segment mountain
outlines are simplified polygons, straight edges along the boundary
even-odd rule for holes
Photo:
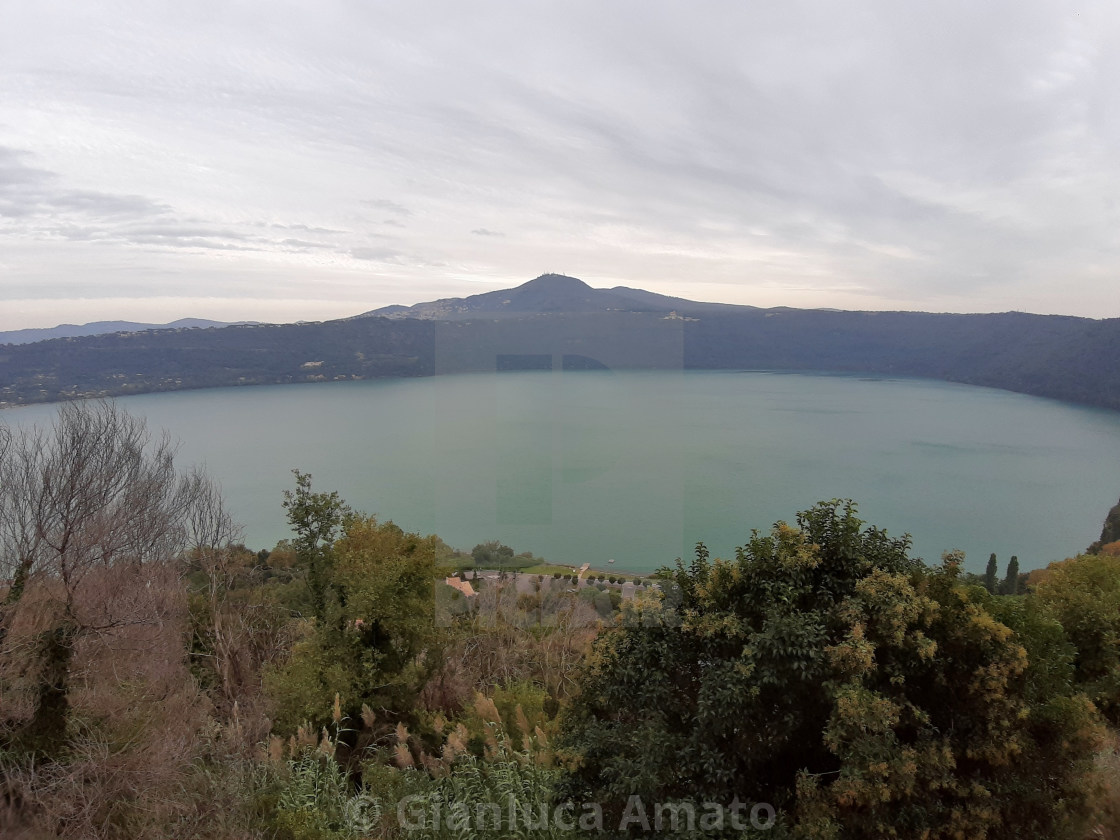
[[[0,344],[22,344],[59,338],[66,338],[124,332],[136,332],[148,330],[211,328],[231,326],[231,322],[222,322],[204,319],[185,318],[166,324],[152,324],[124,321],[104,321],[92,322],[80,325],[64,324],[52,328],[24,329],[9,331],[0,331]],[[233,322],[237,324],[243,324],[251,322]]]
[[[0,346],[0,406],[65,399],[205,387],[436,375],[471,371],[625,369],[697,369],[819,371],[930,378],[991,387],[1120,410],[1120,321],[1020,313],[972,314],[775,309],[693,302],[629,288],[595,289],[575,278],[546,274],[513,289],[410,306],[389,307],[342,320],[306,324],[229,326],[223,329],[166,329],[69,338]]]
[[[635,312],[667,314],[674,311],[680,314],[710,312],[755,311],[755,307],[696,302],[625,287],[597,289],[576,278],[557,274],[545,274],[512,289],[484,293],[464,298],[450,298],[408,306],[393,305],[364,313],[356,317],[379,317],[450,321],[477,318],[497,318],[550,313]]]

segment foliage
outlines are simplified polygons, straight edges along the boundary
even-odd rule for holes
[[[1074,679],[1113,724],[1120,724],[1120,557],[1103,553],[1094,555],[1085,555],[1050,565],[1045,572],[1034,577],[1034,596],[1048,614],[1061,624],[1076,652],[1074,663]]]
[[[81,838],[232,837],[251,823],[251,787],[230,783],[246,777],[243,747],[264,734],[251,689],[252,673],[234,678],[247,636],[240,633],[255,615],[247,605],[236,606],[224,597],[245,553],[231,546],[235,532],[216,489],[200,471],[180,471],[170,439],[150,432],[144,422],[111,403],[74,403],[63,406],[51,428],[0,432],[0,577],[11,579],[0,608],[0,835]],[[190,672],[188,652],[222,665]],[[189,614],[187,584],[195,587]]]
[[[541,688],[550,718],[559,704],[573,690],[576,672],[602,620],[580,592],[570,591],[565,584],[548,580],[535,595],[518,595],[516,584],[511,581],[495,581],[493,585],[481,589],[478,596],[471,600],[471,610],[458,615],[441,614],[449,634],[442,662],[431,677],[418,702],[426,709],[454,716],[470,703],[476,692],[503,691],[502,686],[529,685]]]
[[[1092,803],[1092,809],[1088,822],[1092,832],[1087,836],[1093,840],[1120,840],[1120,734],[1113,729],[1109,734],[1107,743],[1097,756],[1098,775],[1101,782]]]
[[[13,677],[0,681],[0,739],[15,747],[52,756],[65,750],[69,734],[75,659],[86,648],[125,651],[141,628],[160,629],[174,624],[181,614],[182,590],[173,581],[177,557],[194,541],[198,547],[217,548],[229,537],[212,502],[217,492],[202,473],[177,470],[174,448],[166,435],[152,435],[144,422],[110,403],[72,403],[61,407],[51,429],[29,428],[5,437],[0,450],[0,575],[10,581],[0,603],[0,668]],[[10,740],[1,730],[13,729]]]
[[[321,622],[306,624],[286,666],[270,671],[266,684],[277,705],[277,726],[287,732],[306,720],[323,722],[322,712],[331,707],[335,695],[340,695],[347,718],[360,719],[363,704],[391,718],[410,713],[416,696],[439,661],[440,635],[434,616],[435,539],[405,532],[393,523],[378,523],[374,517],[349,516],[340,538],[334,543],[328,585],[336,594]]]
[[[1120,541],[1120,503],[1118,503],[1108,511],[1099,539],[1088,548],[1087,553],[1095,554],[1100,552],[1104,546]]]
[[[1008,563],[1005,578],[999,588],[1000,594],[1007,595],[1017,595],[1020,591],[1020,581],[1019,564],[1017,556],[1012,556]]]
[[[464,728],[459,728],[448,737],[446,769],[431,786],[414,794],[402,803],[401,813],[410,824],[408,836],[429,840],[524,837],[528,840],[553,840],[576,836],[574,830],[567,830],[555,820],[552,805],[557,774],[539,728],[536,737],[517,737],[503,724],[495,704],[480,696],[476,701],[476,720],[483,729],[484,757],[464,749]],[[524,720],[524,712],[517,706],[517,716]]]
[[[351,790],[351,783],[345,771],[334,759],[319,752],[306,751],[303,755],[289,760],[286,769],[287,782],[280,791],[277,802],[276,825],[283,834],[288,834],[294,840],[345,840],[367,836],[381,821],[383,814],[382,805],[377,799],[363,792]]]
[[[311,492],[311,475],[293,469],[296,480],[296,491],[285,490],[283,504],[288,520],[296,534],[293,545],[299,561],[305,569],[313,616],[323,618],[327,607],[327,590],[330,585],[333,559],[332,548],[339,531],[350,512],[337,492],[321,493]]]
[[[270,779],[269,806],[256,822],[257,834],[283,840],[356,840],[374,836],[385,838],[397,835],[396,802],[418,789],[425,789],[431,783],[422,773],[403,773],[382,763],[370,763],[359,773],[353,773],[336,760],[335,756],[346,749],[339,737],[347,731],[336,707],[332,724],[334,736],[325,727],[319,736],[311,727],[302,727],[285,743],[275,735],[269,740],[267,765]]]
[[[929,569],[907,556],[908,541],[862,525],[850,503],[830,502],[797,515],[797,528],[779,522],[767,536],[755,532],[733,561],[712,560],[701,544],[691,565],[663,574],[666,597],[656,609],[639,603],[597,641],[577,698],[565,718],[563,795],[574,800],[599,799],[619,813],[632,793],[648,801],[768,802],[778,809],[780,826],[794,837],[1056,838],[1069,828],[1085,795],[1084,785],[1096,732],[1093,707],[1041,667],[1032,672],[1025,643],[958,584],[960,556],[948,556],[941,568]],[[1052,641],[1037,627],[1032,649],[1044,652]]]
[[[549,574],[560,568],[545,563],[542,558],[535,556],[530,552],[515,553],[512,548],[497,541],[489,541],[475,545],[471,553],[471,565],[476,569],[496,569],[500,571],[510,571],[534,574]]]
[[[546,709],[549,705],[549,693],[538,684],[527,680],[523,680],[495,687],[492,698],[494,704],[500,715],[504,728],[514,743],[522,743],[539,731],[544,732],[551,728],[551,721]]]
[[[1063,696],[1074,683],[1076,650],[1068,639],[1063,627],[1036,597],[992,597],[972,590],[970,597],[998,621],[1014,631],[1017,641],[1022,644],[1027,654],[1027,668],[1025,672],[1023,689],[1030,703],[1045,702],[1047,698]]]
[[[983,580],[983,584],[986,590],[992,594],[996,594],[998,586],[998,561],[995,553],[991,553],[989,558]]]
[[[408,836],[419,838],[462,838],[469,840],[516,836],[541,840],[578,836],[574,830],[565,830],[554,821],[550,805],[556,771],[533,763],[531,756],[513,752],[495,760],[485,761],[468,754],[459,760],[451,773],[428,793],[409,800],[407,813],[417,826]],[[440,816],[438,828],[434,817]]]

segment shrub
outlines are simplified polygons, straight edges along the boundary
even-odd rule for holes
[[[1047,613],[1061,624],[1074,648],[1074,679],[1114,725],[1120,723],[1120,557],[1103,554],[1082,556],[1050,565],[1047,569],[1034,575],[1034,595]]]
[[[908,541],[862,525],[851,503],[830,502],[798,515],[796,528],[782,523],[737,550],[735,561],[711,560],[702,544],[689,568],[680,563],[663,577],[664,599],[655,604],[640,600],[597,640],[585,676],[566,717],[561,794],[573,801],[602,801],[616,818],[632,793],[650,802],[767,802],[776,808],[779,832],[799,838],[921,837],[1058,838],[1071,831],[1085,802],[1098,729],[1094,707],[1058,678],[1062,665],[1031,667],[1029,651],[1043,659],[1054,647],[1052,634],[1045,624],[1024,624],[1022,635],[996,619],[958,583],[961,557],[952,554],[935,570],[907,557]]]

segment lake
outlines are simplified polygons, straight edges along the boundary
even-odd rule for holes
[[[119,399],[121,405],[180,438],[182,463],[204,463],[220,483],[251,548],[270,547],[287,535],[280,491],[294,486],[291,468],[312,473],[316,490],[337,490],[352,506],[466,549],[493,538],[556,562],[649,571],[691,551],[703,539],[715,555],[729,556],[750,534],[826,498],[853,498],[862,518],[895,534],[912,533],[915,554],[935,562],[944,550],[964,549],[970,570],[981,571],[992,551],[1002,564],[1015,553],[1024,571],[1078,553],[1097,537],[1105,515],[1120,494],[1120,414],[1001,391],[932,381],[762,372],[692,371],[652,372],[558,371],[187,391]],[[53,406],[33,406],[0,412],[12,424],[49,422]]]

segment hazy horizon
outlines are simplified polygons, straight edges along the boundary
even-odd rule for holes
[[[103,323],[132,322],[141,327],[161,327],[172,326],[181,321],[204,320],[215,320],[186,315],[163,321],[135,322],[130,319],[100,319],[78,323],[66,322],[8,329],[0,329],[0,334],[11,332],[46,330],[64,327],[83,327]],[[284,324],[342,319],[363,315],[374,310],[364,310],[320,319],[310,319],[298,318],[291,321],[237,321],[219,322],[224,326],[234,326],[244,324]],[[434,298],[430,301],[398,301],[394,304],[386,304],[373,308],[378,309],[393,305],[401,305],[409,307],[424,303],[435,302]],[[809,309],[828,309],[838,311],[858,311],[856,310],[842,310],[836,307],[814,307],[806,306],[796,308]],[[990,312],[963,311],[955,314],[999,314]],[[874,310],[878,311],[904,311],[933,313],[933,310]],[[696,300],[697,303],[730,303],[727,301],[718,301],[712,300],[702,301]],[[1074,317],[1089,317],[1095,320],[1102,320],[1106,317],[1082,316]],[[615,287],[593,287],[598,290],[608,290]],[[784,305],[778,304],[774,308],[780,308]],[[1004,310],[1023,312],[1027,310]],[[1036,314],[1056,314],[1054,313],[1032,313]],[[628,288],[641,288],[635,285]],[[466,295],[457,297],[470,297]]]

